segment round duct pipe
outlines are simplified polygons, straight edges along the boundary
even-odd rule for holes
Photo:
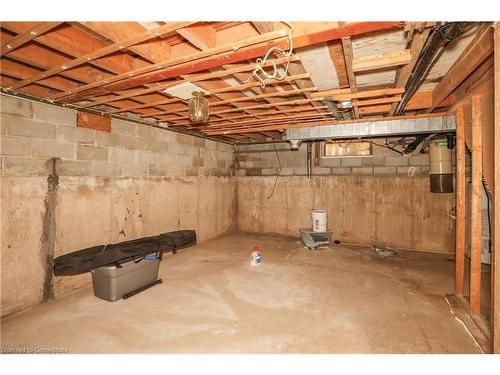
[[[436,193],[453,193],[453,181],[452,158],[451,150],[448,146],[448,140],[443,138],[433,139],[429,144],[430,179],[430,184],[431,192]]]

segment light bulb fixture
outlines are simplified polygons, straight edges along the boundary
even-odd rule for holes
[[[208,121],[209,117],[209,107],[207,99],[204,97],[205,93],[200,91],[192,92],[192,96],[189,100],[188,107],[188,116],[191,121],[196,123],[200,123]]]

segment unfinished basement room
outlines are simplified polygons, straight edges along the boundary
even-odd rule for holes
[[[297,21],[275,17],[275,21],[238,20],[148,21],[1,21],[1,353],[11,354],[500,354],[500,23],[477,21],[328,20],[328,13],[318,13],[325,20]]]

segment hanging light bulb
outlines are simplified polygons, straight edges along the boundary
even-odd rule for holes
[[[189,100],[188,107],[188,117],[192,122],[199,123],[208,121],[209,117],[209,108],[207,99],[204,97],[204,93],[200,91],[192,92],[192,96]]]

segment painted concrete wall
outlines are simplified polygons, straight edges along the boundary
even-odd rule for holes
[[[237,229],[241,231],[272,233],[299,237],[299,228],[312,227],[310,214],[313,209],[324,209],[328,211],[329,219],[329,227],[333,232],[334,238],[346,242],[369,245],[378,244],[406,249],[450,253],[454,252],[454,222],[450,215],[454,202],[454,194],[440,194],[430,193],[428,176],[354,176],[314,176],[310,179],[299,176],[282,176],[278,178],[274,192],[270,198],[276,178],[271,176],[238,177],[237,190]]]
[[[1,222],[1,312],[3,316],[43,302],[47,286],[47,252],[54,257],[97,244],[117,242],[179,229],[195,229],[200,242],[235,229],[235,180],[231,176],[233,172],[233,147],[229,145],[148,127],[125,121],[113,120],[111,133],[76,127],[74,111],[1,95]],[[49,283],[55,299],[91,284],[90,273],[81,276],[55,277]],[[59,157],[55,167],[58,179],[55,201],[47,203],[48,181],[51,157]],[[53,212],[53,220],[48,220],[47,211]]]

